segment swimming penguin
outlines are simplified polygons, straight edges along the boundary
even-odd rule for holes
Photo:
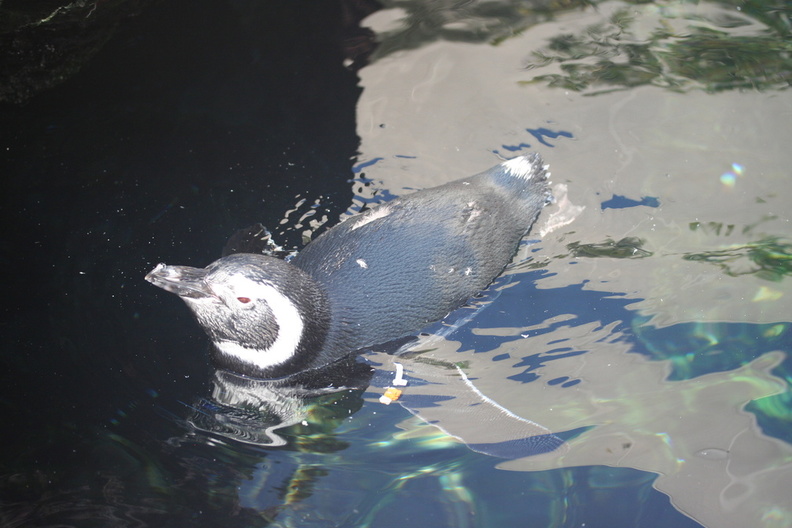
[[[159,264],[145,277],[149,282],[182,297],[212,341],[212,358],[218,368],[257,378],[281,377],[326,365],[358,350],[392,341],[418,331],[431,322],[438,321],[489,285],[512,259],[521,240],[550,199],[547,168],[538,153],[514,158],[479,174],[394,199],[349,218],[314,239],[289,262],[260,254],[238,253],[221,258],[204,268]]]

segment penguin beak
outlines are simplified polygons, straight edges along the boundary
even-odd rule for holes
[[[207,272],[205,269],[185,266],[168,266],[163,263],[159,263],[153,270],[146,275],[145,280],[167,291],[174,293],[181,297],[194,298],[217,297],[207,286],[205,279]]]

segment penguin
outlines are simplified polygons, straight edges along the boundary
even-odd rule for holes
[[[527,234],[544,206],[551,201],[547,167],[538,153],[513,158],[479,174],[406,195],[351,216],[310,242],[290,261],[255,253],[238,253],[225,256],[203,268],[159,264],[144,278],[153,284],[181,297],[211,340],[214,366],[245,376],[262,379],[282,378],[328,365],[355,352],[401,339],[442,318],[484,289],[504,270],[515,254],[521,239]]]

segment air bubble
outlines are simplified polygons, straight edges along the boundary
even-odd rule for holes
[[[706,448],[694,453],[697,457],[709,460],[725,460],[729,458],[729,451],[723,449],[717,448]]]

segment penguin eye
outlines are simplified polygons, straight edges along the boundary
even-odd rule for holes
[[[247,297],[237,297],[237,300],[241,303],[246,304],[251,302],[251,299]]]

